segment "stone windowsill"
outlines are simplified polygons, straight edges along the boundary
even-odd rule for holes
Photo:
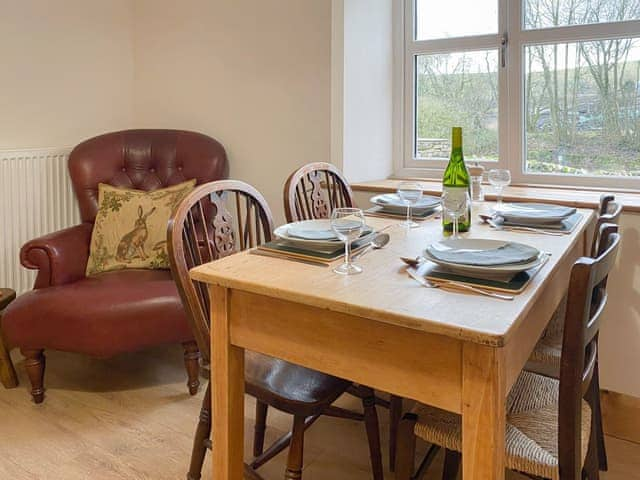
[[[621,202],[625,212],[631,212],[640,213],[640,192],[627,190],[606,189],[602,190],[590,189],[581,189],[576,187],[562,186],[515,185],[505,188],[503,198],[507,201],[518,201],[541,202],[569,205],[578,208],[597,208],[601,194],[605,192],[614,194],[617,201]],[[402,179],[387,179],[383,180],[351,183],[353,191],[372,192],[395,192]],[[425,194],[436,195],[441,195],[441,181],[430,179],[417,179],[424,187]],[[485,185],[485,199],[490,200],[495,200],[495,196],[490,185]]]

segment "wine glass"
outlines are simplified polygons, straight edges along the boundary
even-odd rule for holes
[[[511,182],[511,175],[509,170],[503,169],[491,169],[488,174],[488,179],[490,183],[494,188],[496,192],[497,198],[497,202],[496,209],[500,209],[502,206],[502,194],[504,187],[508,186]]]
[[[403,182],[398,185],[397,194],[402,202],[407,205],[407,217],[405,221],[400,224],[408,228],[415,228],[419,226],[418,224],[412,221],[411,212],[411,208],[421,200],[423,193],[422,185],[416,182]]]
[[[363,268],[351,262],[351,243],[361,236],[365,223],[365,218],[362,210],[357,208],[335,208],[331,215],[331,227],[340,240],[345,241],[345,262],[341,265],[335,268],[334,272],[344,275],[351,275],[361,273]]]
[[[459,234],[459,219],[467,212],[470,202],[468,190],[456,189],[454,190],[447,190],[442,194],[441,201],[444,215],[449,216],[453,221],[453,237],[451,238],[457,239],[461,238]]]

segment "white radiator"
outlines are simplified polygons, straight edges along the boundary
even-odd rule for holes
[[[36,273],[20,266],[19,252],[22,245],[30,239],[79,223],[79,213],[76,200],[72,190],[67,168],[69,148],[0,151],[0,287],[14,288],[19,294],[31,289]]]

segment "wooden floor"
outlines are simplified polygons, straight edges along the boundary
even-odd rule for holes
[[[0,479],[23,480],[97,480],[126,479],[175,480],[184,478],[189,460],[192,438],[202,394],[194,398],[187,395],[180,348],[172,348],[125,356],[107,361],[93,360],[71,354],[51,353],[48,357],[46,382],[47,394],[44,404],[37,406],[31,403],[21,358],[13,352],[21,383],[19,388],[11,390],[0,389]],[[370,479],[364,424],[338,419],[323,418],[309,430],[306,437],[304,479],[361,480]],[[605,480],[640,480],[640,445],[609,437],[607,441],[611,466],[610,472],[602,475]],[[268,440],[276,438],[289,428],[290,417],[270,410]],[[285,452],[261,469],[261,474],[268,479],[283,478]],[[245,430],[249,438],[252,430],[253,402],[247,398]],[[386,455],[387,435],[387,411],[380,410],[383,446]],[[358,402],[346,396],[339,402],[343,406],[358,408]],[[438,478],[441,458],[428,476],[429,480]],[[208,459],[202,479],[211,479]],[[511,474],[510,480],[525,478]]]

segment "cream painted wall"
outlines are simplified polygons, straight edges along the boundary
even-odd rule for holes
[[[74,145],[85,138],[104,131],[130,127],[133,119],[133,10],[131,0],[111,0],[107,1],[87,0],[0,0],[0,148],[9,149],[39,147],[57,147]]]
[[[333,38],[332,51],[333,55],[332,98],[332,157],[335,164],[341,167],[346,177],[351,181],[362,181],[386,178],[392,173],[393,137],[394,49],[393,0],[333,0]]]
[[[609,301],[600,337],[600,368],[603,388],[631,395],[640,398],[640,214],[626,212],[621,219],[622,243],[616,268],[610,277],[608,285]]]
[[[176,127],[199,130],[220,140],[228,150],[232,177],[250,182],[265,195],[279,222],[282,218],[282,187],[288,175],[297,167],[309,162],[330,160],[330,144],[331,0],[169,0],[136,0],[135,5],[136,24],[135,35],[135,117],[137,125],[145,127]]]

